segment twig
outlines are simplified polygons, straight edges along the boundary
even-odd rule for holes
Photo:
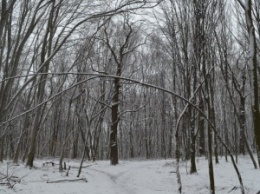
[[[238,189],[237,185],[236,187],[235,185],[228,193],[232,192],[234,190]]]
[[[47,181],[47,183],[55,183],[68,182],[72,182],[81,181],[88,182],[86,178],[81,178],[79,179],[63,179],[59,180]]]

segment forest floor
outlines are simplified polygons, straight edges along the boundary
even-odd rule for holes
[[[83,166],[82,172],[79,178],[77,178],[79,160],[64,160],[68,166],[71,166],[68,177],[65,172],[60,173],[58,167],[58,159],[42,159],[35,161],[35,168],[31,169],[25,167],[23,163],[19,165],[14,165],[10,162],[6,161],[0,164],[0,194],[13,194],[15,193],[24,194],[81,194],[85,193],[92,194],[178,194],[178,187],[176,179],[175,166],[175,160],[171,159],[163,160],[121,160],[119,165],[112,167],[108,161],[85,162]],[[208,161],[204,158],[197,158],[197,165],[198,173],[190,175],[189,172],[190,162],[181,162],[180,166],[183,189],[183,194],[209,194]],[[215,177],[216,193],[231,194],[241,194],[240,185],[234,169],[230,160],[227,163],[224,158],[220,158],[220,164],[214,165]],[[247,194],[257,194],[260,190],[260,170],[255,170],[251,161],[248,156],[239,156],[238,166],[241,173]],[[43,165],[43,163],[53,161],[54,167],[51,163]]]

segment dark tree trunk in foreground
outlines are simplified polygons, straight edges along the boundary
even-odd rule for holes
[[[254,130],[256,145],[258,159],[258,163],[260,166],[260,118],[259,103],[259,99],[258,78],[258,72],[257,67],[258,69],[257,52],[257,45],[256,41],[255,28],[253,22],[254,21],[253,16],[252,17],[253,13],[252,7],[255,5],[253,5],[251,0],[247,0],[246,2],[245,0],[245,5],[243,7],[245,11],[246,22],[247,26],[249,45],[249,63],[251,67],[252,69],[253,67],[253,95],[254,99],[253,104],[253,111],[252,109],[253,115]]]
[[[119,94],[120,86],[119,79],[115,79],[114,81],[115,93],[113,97],[112,112],[111,116],[112,118],[111,130],[110,137],[110,160],[112,165],[114,165],[118,164],[118,149],[117,136],[117,132],[119,117],[118,117],[119,99]]]
[[[133,30],[132,27],[127,18],[124,18],[124,24],[122,29],[118,28],[116,32],[109,31],[106,27],[104,31],[105,35],[105,43],[110,51],[111,53],[110,65],[112,66],[115,65],[115,75],[119,77],[122,75],[122,69],[127,57],[139,46],[137,41],[138,37],[132,35],[136,35],[136,31]],[[118,126],[120,119],[120,114],[119,110],[121,87],[120,78],[114,78],[113,85],[113,92],[111,108],[111,120],[110,145],[110,160],[112,165],[118,164],[118,144],[117,140]],[[115,33],[116,39],[110,38],[113,37],[110,33]]]

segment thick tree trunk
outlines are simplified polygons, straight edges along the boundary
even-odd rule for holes
[[[77,130],[74,135],[74,137],[72,145],[72,150],[71,157],[72,159],[76,159],[78,156],[78,147],[79,137],[79,133]]]
[[[36,149],[36,142],[37,142],[36,140],[38,135],[37,135],[39,130],[39,126],[40,122],[39,124],[41,118],[40,118],[42,114],[40,113],[42,113],[41,108],[39,108],[36,113],[33,124],[31,131],[30,137],[29,152],[27,158],[26,166],[33,167],[33,163],[35,155]]]
[[[191,164],[190,173],[193,174],[191,173],[195,173],[197,172],[196,161],[196,144],[195,146],[196,137],[194,133],[194,131],[190,134],[192,135],[191,142]]]
[[[245,8],[246,19],[247,27],[249,38],[249,52],[250,57],[249,60],[250,64],[253,69],[253,95],[254,99],[253,104],[253,111],[252,109],[253,114],[254,130],[256,145],[258,159],[258,163],[260,166],[260,119],[259,102],[259,98],[258,77],[258,73],[257,48],[256,38],[255,34],[255,30],[253,22],[252,9],[253,5],[251,0],[247,0],[244,8]]]
[[[119,119],[119,100],[120,86],[119,79],[116,78],[114,81],[114,89],[115,89],[112,102],[113,103],[112,106],[111,120],[112,122],[111,126],[110,141],[110,161],[112,165],[115,165],[119,163],[118,158],[118,148],[117,135]]]
[[[55,1],[52,2],[52,7],[49,14],[48,22],[45,34],[43,39],[43,43],[41,53],[40,60],[41,58],[41,64],[45,64],[45,59],[49,57],[51,55],[52,47],[54,25],[53,24],[55,5]],[[33,163],[35,155],[36,149],[36,140],[38,136],[38,132],[40,129],[40,125],[42,114],[43,114],[44,106],[40,106],[36,111],[35,116],[32,127],[30,137],[29,152],[28,154],[26,166],[33,167]],[[45,92],[45,88],[47,80],[47,76],[48,75],[44,74],[40,76],[38,88],[36,99],[36,101],[37,105],[43,102]],[[50,63],[49,60],[41,70],[40,68],[40,73],[48,73]]]

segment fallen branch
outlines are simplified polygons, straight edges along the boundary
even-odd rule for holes
[[[234,190],[239,189],[237,188],[239,187],[235,186],[227,193],[230,193]]]
[[[11,184],[8,182],[1,182],[0,185],[2,185],[6,186],[11,187]]]
[[[55,183],[68,182],[72,182],[81,181],[88,182],[86,178],[82,178],[78,179],[69,179],[55,180],[51,181],[47,180],[47,183]]]
[[[50,161],[48,162],[43,163],[43,166],[47,165],[46,166],[49,164],[51,164],[53,166],[58,165],[54,163],[55,162]]]
[[[0,185],[8,186],[8,188],[13,188],[16,183],[12,184],[9,182],[1,182]]]
[[[16,184],[21,182],[22,178],[23,178],[29,174],[23,175],[25,176],[20,177],[13,175],[14,173],[15,172],[9,173],[9,169],[10,167],[8,162],[7,164],[7,168],[5,173],[0,172],[0,185],[4,185],[10,187],[8,188],[13,188]]]
[[[15,184],[19,183],[21,182],[21,178],[20,178],[16,176],[12,176],[14,175],[9,176],[5,175],[5,177],[1,177],[0,180],[1,180],[0,185],[5,185],[9,187],[9,188],[13,188]],[[0,174],[4,175],[3,173]]]

